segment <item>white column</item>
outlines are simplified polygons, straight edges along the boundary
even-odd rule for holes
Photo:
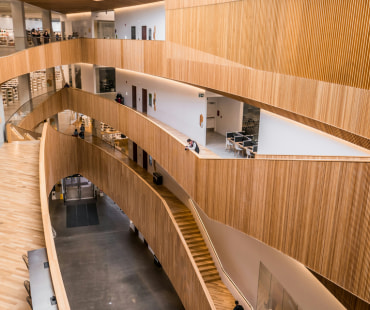
[[[14,38],[15,42],[15,47],[17,51],[24,50],[27,46],[27,38],[25,22],[24,3],[24,2],[13,0],[11,3],[11,8],[13,23]]]
[[[56,90],[55,72],[55,68],[53,67],[51,68],[47,68],[46,71],[47,90],[47,92],[54,91]]]
[[[31,100],[32,96],[31,94],[30,79],[30,74],[28,73],[29,74],[25,74],[18,77],[18,96],[20,104],[21,105],[30,100]]]
[[[43,31],[47,30],[50,36],[50,41],[52,41],[53,33],[52,26],[52,22],[51,11],[49,10],[42,10],[42,23]]]

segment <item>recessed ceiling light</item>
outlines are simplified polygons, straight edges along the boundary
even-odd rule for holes
[[[92,0],[95,2],[100,2],[105,0]]]

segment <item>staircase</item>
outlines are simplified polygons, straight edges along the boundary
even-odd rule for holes
[[[201,275],[207,287],[213,301],[216,309],[231,309],[235,306],[233,297],[222,281],[218,271],[214,263],[207,246],[203,238],[192,214],[190,210],[184,205],[181,206],[177,205],[176,208],[172,207],[171,211],[178,225],[190,251]]]

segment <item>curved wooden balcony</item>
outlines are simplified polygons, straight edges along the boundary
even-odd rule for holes
[[[277,249],[301,262],[308,267],[365,300],[369,300],[369,285],[367,278],[370,264],[369,257],[368,234],[370,205],[369,198],[370,159],[316,158],[297,159],[293,158],[244,160],[238,159],[204,159],[191,152],[184,152],[182,143],[145,116],[127,107],[93,94],[73,89],[64,89],[51,97],[23,120],[20,126],[29,129],[48,117],[66,109],[79,112],[108,124],[127,135],[156,160],[185,190],[210,218],[235,228]],[[116,172],[109,164],[103,164],[109,173],[104,177],[106,182]],[[101,160],[99,155],[88,158],[88,165]],[[60,163],[69,166],[69,160]],[[57,179],[64,176],[58,174]],[[84,171],[80,172],[89,177]]]
[[[56,42],[22,51],[10,56],[0,58],[0,83],[17,76],[37,70],[62,65],[82,62],[131,70],[158,76],[190,84],[214,91],[242,101],[253,99],[252,104],[266,110],[289,118],[336,136],[361,146],[370,149],[370,129],[368,125],[370,112],[370,90],[363,89],[320,81],[253,69],[244,65],[213,55],[171,42],[161,41],[112,40],[96,39],[76,39],[68,41]]]
[[[141,231],[156,254],[176,290],[186,309],[231,309],[234,303],[234,299],[223,283],[209,253],[190,211],[165,188],[153,184],[151,177],[146,171],[121,154],[119,156],[102,146],[59,133],[48,126],[44,127],[41,149],[40,166],[40,182],[44,229],[54,287],[57,295],[58,305],[63,309],[69,309],[68,301],[64,288],[58,265],[57,257],[51,231],[51,225],[48,210],[48,195],[54,184],[61,178],[74,173],[79,173],[85,176],[100,188],[116,202]]]

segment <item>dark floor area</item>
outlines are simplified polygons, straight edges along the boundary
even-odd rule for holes
[[[50,201],[50,211],[52,224],[57,234],[55,241],[60,266],[71,309],[75,310],[94,309],[98,310],[111,309],[184,309],[176,293],[164,271],[154,264],[153,256],[147,247],[129,227],[129,219],[107,196],[97,198],[96,205],[99,224],[67,228],[67,207],[62,200]],[[95,201],[74,202],[74,205],[92,205]],[[87,215],[88,211],[80,211]]]

